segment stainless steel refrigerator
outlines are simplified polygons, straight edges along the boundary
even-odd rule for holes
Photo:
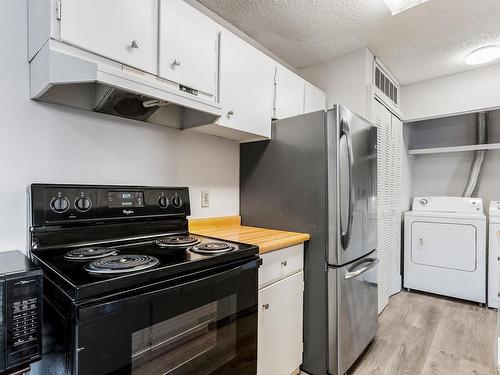
[[[374,337],[377,329],[377,285],[376,281],[377,215],[377,129],[372,124],[341,106],[335,105],[331,110],[321,111],[273,122],[272,140],[268,141],[242,144],[240,159],[240,204],[243,224],[310,233],[312,239],[306,244],[304,264],[305,278],[304,307],[304,355],[302,369],[314,375],[346,373]]]

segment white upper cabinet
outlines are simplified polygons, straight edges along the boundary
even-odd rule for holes
[[[215,22],[182,0],[160,0],[159,51],[159,75],[164,78],[215,97],[217,85],[218,49],[218,28]]]
[[[271,134],[271,121],[273,113],[273,89],[275,62],[252,46],[233,34],[225,30],[221,33],[220,50],[220,101],[223,107],[223,115],[218,122],[219,125],[255,135],[259,138],[269,138]],[[248,141],[253,136],[245,136]]]
[[[305,82],[304,106],[304,113],[308,113],[326,109],[326,94],[321,90],[308,82]]]
[[[108,0],[104,1],[96,0],[62,0],[60,11],[60,37],[62,41],[141,70],[152,73],[157,74],[158,46],[158,0]]]
[[[56,56],[66,55],[73,58],[91,62],[109,75],[125,74],[127,83],[135,87],[136,79],[153,98],[157,91],[179,101],[180,106],[191,108],[203,107],[210,115],[189,119],[193,125],[189,129],[245,142],[271,139],[272,118],[286,118],[325,108],[324,93],[247,42],[222,26],[196,8],[181,0],[28,0],[28,58],[32,69],[45,62],[39,53],[43,48],[49,46]],[[78,69],[69,64],[68,69]],[[222,116],[214,121],[222,111]]]
[[[277,65],[275,81],[276,86],[275,91],[275,110],[274,117],[278,119],[286,118],[302,114],[304,113],[304,85],[305,81],[299,76],[291,71],[280,65]]]

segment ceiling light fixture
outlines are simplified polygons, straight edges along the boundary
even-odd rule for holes
[[[469,65],[475,65],[487,63],[500,58],[500,46],[496,45],[490,45],[483,47],[479,48],[469,53],[465,59],[465,63]]]
[[[391,12],[393,16],[423,3],[427,2],[429,0],[384,0],[385,3]]]

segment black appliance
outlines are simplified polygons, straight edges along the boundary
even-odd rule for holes
[[[33,374],[149,374],[256,374],[257,346],[257,298],[259,257],[257,246],[230,242],[189,234],[187,217],[190,213],[188,188],[120,186],[34,185],[30,187],[31,220],[30,237],[32,258],[44,271],[44,357],[32,369]]]
[[[41,333],[42,303],[42,285],[43,279],[41,269],[33,264],[25,255],[18,251],[0,252],[0,374],[14,371],[40,359],[42,334]]]

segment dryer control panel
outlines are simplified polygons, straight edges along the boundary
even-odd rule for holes
[[[489,216],[500,217],[500,200],[496,200],[498,201],[490,201],[489,214]]]
[[[412,208],[415,211],[427,211],[450,212],[475,213],[483,213],[483,204],[482,199],[478,198],[452,197],[414,197]]]

